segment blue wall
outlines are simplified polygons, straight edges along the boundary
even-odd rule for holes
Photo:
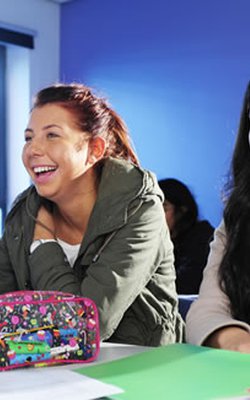
[[[250,4],[249,0],[212,0],[208,1],[194,0],[157,0],[150,2],[146,0],[75,0],[62,6],[61,33],[61,80],[66,81],[82,81],[98,89],[109,98],[110,102],[126,121],[142,165],[156,173],[158,178],[175,177],[184,181],[192,190],[200,207],[200,217],[209,219],[215,226],[219,223],[222,211],[221,192],[228,169],[239,118],[244,90],[250,77],[250,35],[249,28]]]

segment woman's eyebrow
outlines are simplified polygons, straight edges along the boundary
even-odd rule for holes
[[[26,128],[24,132],[24,133],[29,132],[33,133],[33,130],[29,128]]]
[[[45,126],[41,129],[44,130],[50,129],[55,127],[58,128],[62,129],[60,125],[54,124],[50,124]],[[34,131],[34,130],[30,128],[26,128],[24,132],[29,132],[33,133]]]
[[[51,124],[44,126],[42,129],[44,130],[56,127],[56,128],[60,128],[61,130],[61,126],[57,124]]]

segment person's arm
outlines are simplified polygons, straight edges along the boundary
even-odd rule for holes
[[[205,344],[218,347],[224,347],[225,343],[221,341],[214,343],[212,334],[218,335],[220,329],[230,327],[230,329],[233,327],[240,329],[240,332],[245,330],[247,334],[250,332],[250,326],[243,322],[233,319],[230,309],[230,304],[229,299],[225,293],[220,289],[218,272],[225,248],[226,238],[225,229],[222,223],[219,228],[215,231],[215,237],[212,243],[207,265],[204,271],[203,278],[198,298],[191,306],[186,319],[186,340],[191,343],[201,345]]]
[[[145,287],[160,264],[162,259],[166,259],[166,246],[169,246],[169,252],[168,263],[163,267],[169,271],[159,271],[159,276],[164,273],[165,279],[165,284],[171,292],[172,296],[177,298],[175,290],[172,251],[172,246],[168,234],[166,238],[166,228],[162,205],[158,199],[142,204],[125,226],[118,230],[113,238],[100,255],[99,259],[88,267],[86,276],[82,282],[78,282],[72,270],[64,266],[63,258],[58,247],[56,256],[55,252],[57,243],[47,243],[39,246],[31,256],[33,256],[31,272],[34,287],[45,290],[62,290],[81,294],[94,300],[99,310],[100,324],[103,339],[110,337],[118,325],[125,312],[141,291]],[[50,250],[46,260],[42,254],[43,246]],[[35,257],[40,257],[40,263],[35,261]],[[171,313],[168,319],[174,318]],[[52,247],[54,259],[52,259]],[[171,305],[168,309],[172,310]]]
[[[204,343],[205,346],[213,347],[218,348],[222,348],[228,350],[238,351],[244,353],[250,353],[250,333],[242,328],[235,326],[230,326],[223,328],[219,329],[210,335]]]
[[[104,337],[106,338],[110,337],[118,325],[126,311],[149,281],[156,270],[155,281],[156,286],[161,281],[162,289],[158,288],[158,307],[164,307],[166,310],[166,319],[169,319],[170,327],[174,318],[173,307],[173,303],[177,301],[174,278],[175,276],[173,262],[173,250],[169,235],[166,235],[166,226],[161,204],[152,202],[144,203],[138,211],[130,219],[127,225],[118,231],[109,245],[101,254],[99,260],[88,269],[86,279],[82,282],[81,291],[89,297],[94,299],[99,308],[101,325]],[[166,289],[169,290],[169,305],[166,307]],[[161,271],[160,265],[163,259],[165,261]],[[172,310],[170,315],[170,312],[168,316],[168,310]],[[168,249],[168,255],[166,255],[166,249]]]

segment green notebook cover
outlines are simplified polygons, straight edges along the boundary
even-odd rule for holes
[[[156,348],[121,359],[100,364],[77,369],[75,371],[93,378],[118,386],[126,391],[114,397],[111,399],[142,400],[159,400],[163,399],[184,400],[206,400],[231,398],[241,396],[245,399],[250,399],[250,355],[229,351],[213,349],[185,344],[175,344]]]

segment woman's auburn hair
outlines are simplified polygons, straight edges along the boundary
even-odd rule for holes
[[[127,127],[119,115],[108,105],[107,100],[102,97],[98,96],[87,86],[76,83],[67,84],[59,83],[45,88],[39,91],[34,99],[33,105],[33,109],[51,103],[55,103],[71,111],[75,115],[77,127],[92,138],[100,136],[105,139],[107,144],[104,158],[111,156],[112,157],[128,160],[138,166],[139,162],[138,158],[132,146]]]

